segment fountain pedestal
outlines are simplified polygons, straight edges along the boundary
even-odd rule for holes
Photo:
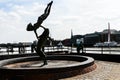
[[[94,63],[94,59],[90,57],[74,55],[49,55],[48,57],[47,55],[48,65],[42,66],[43,62],[42,63],[39,59],[39,56],[25,57],[20,58],[16,58],[5,60],[0,61],[0,80],[20,80],[18,79],[23,80],[48,80],[48,79],[52,80],[64,78],[74,76],[80,74],[81,74],[94,70],[96,67]]]

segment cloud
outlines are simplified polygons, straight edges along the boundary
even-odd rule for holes
[[[120,18],[119,20],[120,15],[119,6],[119,0],[114,1],[112,0],[81,0],[75,0],[77,1],[69,0],[61,0],[56,2],[58,3],[53,6],[53,10],[51,12],[50,18],[51,22],[53,22],[54,26],[53,24],[54,30],[54,34],[52,31],[52,35],[53,33],[55,38],[60,39],[62,38],[57,35],[59,35],[63,36],[63,38],[69,37],[69,33],[72,28],[75,35],[76,34],[82,34],[91,33],[97,31],[101,31],[107,28],[107,23],[110,22],[111,24],[111,28],[119,30],[119,25]],[[55,25],[54,23],[58,22],[59,23]],[[47,24],[47,23],[48,22],[44,23]],[[61,33],[58,33],[59,32]]]
[[[35,14],[38,14],[39,9],[40,9],[44,8],[40,6],[42,5],[38,6],[39,2],[38,4],[34,3],[32,4],[34,7],[27,6],[27,7],[23,5],[18,5],[14,4],[10,5],[10,11],[6,11],[5,9],[1,8],[0,11],[0,27],[1,39],[0,41],[2,42],[6,41],[7,42],[12,42],[12,40],[15,41],[20,41],[24,40],[22,41],[26,40],[27,41],[27,38],[26,39],[23,37],[27,37],[28,35],[29,34],[23,34],[27,32],[26,30],[25,32],[26,27],[28,23],[28,21],[35,21],[35,17],[38,16]],[[29,37],[31,35],[30,33]],[[37,10],[38,8],[38,12]],[[32,36],[31,38],[33,38]],[[28,41],[30,41],[29,39]],[[25,36],[22,36],[23,35]]]
[[[54,0],[54,2],[52,6],[51,12],[47,19],[44,21],[42,25],[49,28],[51,36],[56,39],[62,39],[69,38],[71,29],[73,29],[73,33],[76,34],[82,34],[91,33],[97,31],[102,31],[102,30],[107,28],[107,23],[110,22],[111,24],[111,28],[114,29],[120,30],[119,25],[120,27],[120,9],[119,11],[120,4],[119,6],[120,1],[118,0],[75,0]],[[33,23],[32,24],[36,22],[38,17],[39,16],[43,13],[46,6],[50,0],[41,1],[37,0],[0,0],[1,5],[0,6],[0,31],[1,37],[0,41],[3,42],[22,41],[31,41],[35,40],[35,36],[33,32],[28,32],[26,31],[26,27],[29,22]]]

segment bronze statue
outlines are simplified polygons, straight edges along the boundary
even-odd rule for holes
[[[27,29],[25,30],[30,31],[34,31],[37,38],[38,39],[37,48],[35,48],[36,52],[44,62],[44,65],[48,64],[47,63],[46,57],[45,53],[41,50],[44,45],[45,41],[46,43],[47,38],[49,38],[49,29],[44,27],[44,26],[41,25],[43,22],[48,16],[50,12],[50,11],[53,1],[52,1],[49,3],[48,4],[44,12],[45,13],[40,16],[40,18],[39,16],[37,21],[33,26],[30,22],[27,26]],[[37,30],[39,27],[43,28],[44,30],[44,32],[39,36],[38,37]]]

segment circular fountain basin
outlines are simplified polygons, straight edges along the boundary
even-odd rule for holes
[[[47,65],[43,65],[43,61],[42,60],[41,61],[39,56],[25,57],[9,59],[0,61],[0,80],[20,80],[18,79],[23,80],[52,80],[64,78],[73,76],[91,71],[95,69],[94,60],[93,58],[84,56],[74,55],[50,55],[48,56],[47,57],[48,64]]]

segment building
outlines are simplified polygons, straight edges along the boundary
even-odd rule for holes
[[[85,41],[84,42],[86,46],[92,46],[96,43],[100,42],[104,42],[108,41],[108,29],[106,29],[101,32],[97,32],[89,34],[84,35],[84,39]],[[120,43],[120,31],[114,30],[116,29],[111,29],[110,32],[110,41],[114,41],[118,43],[119,45]]]
[[[108,41],[108,32],[109,30],[107,29],[106,29],[101,32],[96,32],[88,34],[82,35],[75,35],[70,39],[71,40],[66,42],[70,42],[66,44],[73,43],[75,46],[76,44],[77,39],[82,39],[83,37],[84,46],[88,46],[86,47],[91,46],[92,46],[97,43],[101,42],[105,42]],[[110,29],[110,36],[110,41],[114,41],[118,43],[119,45],[120,43],[120,31],[118,31],[114,29]],[[65,44],[64,43],[64,45],[65,45]]]

